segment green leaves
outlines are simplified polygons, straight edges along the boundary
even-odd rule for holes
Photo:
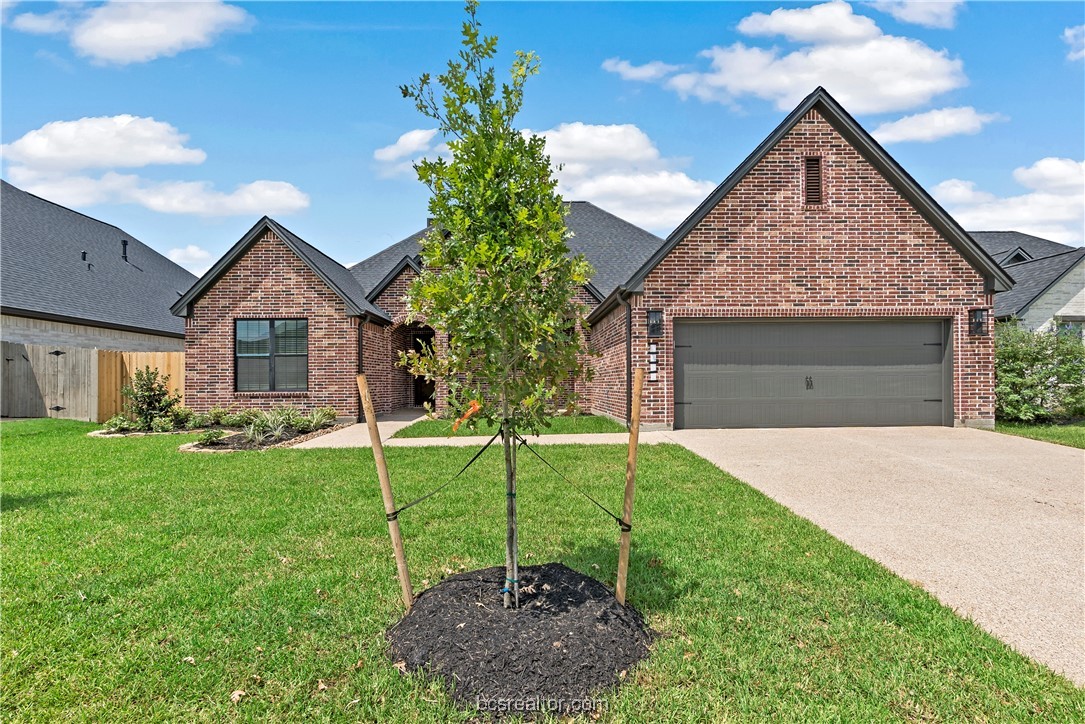
[[[1080,337],[1049,332],[1031,331],[1020,327],[1015,320],[997,325],[995,336],[996,393],[996,416],[1001,420],[1033,421],[1075,416],[1085,413],[1085,344]]]
[[[497,37],[482,35],[476,15],[477,2],[467,2],[461,53],[433,85],[427,75],[402,89],[424,115],[434,120],[448,142],[450,158],[420,161],[416,167],[419,178],[430,190],[429,214],[435,222],[422,243],[423,270],[410,288],[408,299],[411,318],[423,320],[448,339],[434,350],[406,353],[401,360],[413,373],[447,381],[449,405],[457,415],[472,398],[484,402],[479,418],[493,423],[507,417],[515,429],[538,431],[562,390],[559,383],[586,373],[582,361],[587,354],[580,322],[586,312],[574,298],[591,273],[582,256],[570,257],[564,220],[566,205],[557,191],[543,139],[522,134],[515,126],[527,79],[538,72],[539,60],[533,52],[517,52],[507,80],[499,85],[491,62],[497,51]]]

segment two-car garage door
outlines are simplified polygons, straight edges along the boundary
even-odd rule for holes
[[[836,321],[832,320],[700,320],[674,322],[675,428],[876,426],[909,425],[943,425],[952,423],[952,385],[948,319]]]

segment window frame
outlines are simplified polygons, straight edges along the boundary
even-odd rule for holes
[[[233,362],[234,392],[240,394],[282,393],[282,394],[308,393],[308,363],[309,319],[300,317],[278,318],[261,318],[239,317],[233,319]],[[239,389],[239,359],[244,357],[262,359],[266,355],[241,355],[238,351],[238,325],[243,322],[258,322],[268,324],[268,376],[266,389],[246,390]],[[305,322],[305,354],[276,354],[275,349],[275,325],[280,322]],[[277,357],[305,357],[304,385],[300,388],[280,389],[276,387],[276,372],[275,361]]]

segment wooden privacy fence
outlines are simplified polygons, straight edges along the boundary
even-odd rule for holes
[[[160,376],[168,375],[171,392],[184,395],[184,352],[127,352],[107,350],[98,350],[97,397],[98,401],[97,422],[103,422],[123,411],[125,400],[121,392],[124,386],[131,384],[132,376],[136,370],[141,370],[148,366],[159,371]]]
[[[123,410],[122,387],[130,383],[133,372],[148,366],[170,376],[170,389],[183,393],[184,383],[184,352],[128,352],[48,345],[24,344],[4,341],[2,345],[2,363],[0,381],[0,413],[5,417],[49,417],[102,422]]]

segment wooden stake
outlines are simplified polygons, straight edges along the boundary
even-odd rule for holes
[[[625,604],[627,578],[631,538],[631,524],[635,487],[635,480],[641,411],[641,402],[645,370],[638,367],[634,373],[630,432],[622,519],[626,528],[621,532],[618,568],[615,592],[619,604]]]
[[[367,382],[364,373],[357,376],[357,384],[370,437],[386,515],[390,516],[396,511],[385,458],[374,409]],[[390,537],[392,542],[403,601],[408,612],[413,604],[413,593],[402,538],[397,518],[389,518],[388,523]]]

